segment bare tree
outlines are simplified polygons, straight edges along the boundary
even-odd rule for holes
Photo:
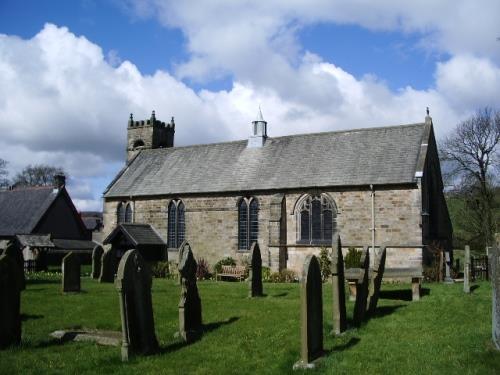
[[[442,160],[447,164],[446,169],[451,175],[461,194],[468,200],[467,207],[472,210],[475,216],[474,220],[478,223],[478,236],[482,238],[483,245],[488,246],[492,241],[494,227],[492,211],[499,164],[497,145],[500,139],[500,112],[485,107],[468,119],[457,125],[453,133],[443,140],[441,147]],[[470,217],[471,225],[474,218]]]
[[[61,167],[56,167],[43,164],[37,165],[29,165],[16,175],[13,181],[15,185],[36,186],[45,186],[52,185],[55,174],[65,174]]]
[[[6,160],[0,158],[0,188],[3,187],[7,186],[9,182],[8,180],[7,161],[4,161]]]

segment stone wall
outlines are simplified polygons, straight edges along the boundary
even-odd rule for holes
[[[414,187],[375,190],[375,245],[386,243],[395,247],[387,250],[387,267],[408,267],[420,265],[422,260],[421,199],[420,189]],[[182,199],[185,205],[186,238],[190,243],[197,258],[203,257],[212,265],[223,257],[230,256],[240,260],[249,253],[245,251],[238,251],[238,213],[237,204],[242,195],[224,195],[226,196],[184,197],[175,197]],[[294,210],[297,202],[305,192],[291,192],[286,194],[264,193],[253,195],[259,201],[259,241],[264,265],[276,270],[278,268],[280,216],[286,215],[286,230],[287,268],[300,270],[306,255],[312,252],[318,254],[321,248],[297,244],[297,218]],[[344,249],[352,246],[359,247],[371,244],[371,221],[372,214],[370,189],[345,191],[325,191],[334,201],[338,210],[336,218],[337,226],[340,232]],[[163,238],[167,240],[167,210],[170,198],[136,198],[132,200],[134,222],[152,224]],[[104,212],[104,232],[106,236],[116,226],[116,207],[120,200],[106,200]],[[280,208],[283,195],[286,200],[286,212],[282,213]],[[171,252],[169,259],[176,260],[176,253]],[[316,191],[307,193],[315,194],[320,193]]]

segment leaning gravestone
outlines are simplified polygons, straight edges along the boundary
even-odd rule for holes
[[[495,347],[500,351],[500,243],[498,235],[495,242],[495,246],[493,246],[490,257],[491,262],[492,298],[492,337]]]
[[[464,265],[464,293],[470,293],[470,249],[469,245],[465,245]]]
[[[17,241],[10,240],[7,245],[3,253],[4,254],[11,257],[15,261],[16,265],[20,271],[18,276],[20,279],[21,290],[25,290],[26,283],[24,271],[24,259],[23,254],[21,249],[18,245]]]
[[[360,263],[360,267],[358,273],[358,277],[356,281],[356,299],[354,308],[353,319],[355,325],[359,326],[363,320],[365,316],[367,304],[368,291],[369,285],[369,267],[370,263],[369,258],[369,247],[366,247],[363,251],[361,256]]]
[[[346,330],[347,326],[346,313],[345,290],[344,266],[340,236],[337,233],[334,237],[332,244],[332,262],[331,266],[332,278],[333,314],[333,329],[332,334],[340,334]]]
[[[181,287],[181,295],[179,303],[179,335],[187,342],[193,341],[200,336],[202,328],[202,321],[201,300],[197,289],[196,278],[197,263],[194,258],[194,255],[188,242],[184,240],[179,249],[179,263],[178,267]]]
[[[100,275],[101,271],[102,258],[104,251],[102,247],[103,246],[98,245],[94,247],[92,254],[92,278],[94,279],[98,279]]]
[[[21,293],[20,272],[14,260],[5,254],[0,256],[0,350],[11,345],[16,345],[20,344],[21,338],[20,294]]]
[[[263,295],[262,272],[262,261],[260,249],[258,243],[254,242],[251,247],[250,252],[251,259],[250,260],[249,285],[249,297],[258,297]]]
[[[119,293],[121,318],[122,324],[122,350],[121,348],[122,361],[127,361],[131,353],[145,354],[152,354],[158,350],[158,344],[155,333],[151,294],[152,278],[151,271],[137,250],[133,249],[127,251],[122,258],[119,264],[117,277],[115,285]]]
[[[322,281],[319,263],[315,255],[308,255],[305,261],[301,277],[300,285],[301,293],[301,359],[292,367],[295,369],[307,369],[315,367],[313,361],[317,359],[323,355],[323,315],[322,292]]]
[[[69,252],[62,260],[62,292],[79,292],[81,288],[80,283],[80,260],[78,255],[73,252]]]
[[[374,262],[369,282],[369,290],[367,302],[367,310],[371,315],[375,312],[379,297],[384,272],[385,268],[386,254],[386,246],[383,244],[377,252],[374,248]]]
[[[111,248],[103,252],[101,259],[101,270],[99,278],[99,282],[103,283],[107,282],[110,283],[114,281],[114,278],[116,266],[115,252],[113,248]]]

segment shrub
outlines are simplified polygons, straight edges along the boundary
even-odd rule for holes
[[[214,266],[214,272],[217,273],[221,273],[222,271],[222,266],[225,265],[235,266],[236,265],[236,261],[232,258],[231,257],[227,257],[218,261]]]
[[[271,271],[269,267],[262,266],[262,280],[265,282],[271,281],[270,280]]]
[[[209,271],[209,268],[208,263],[204,258],[200,258],[197,263],[197,269],[196,276],[198,280],[205,280],[210,279],[212,275]]]
[[[345,267],[346,269],[351,268],[359,268],[362,254],[362,251],[358,250],[353,247],[349,247],[348,251],[344,260]]]
[[[429,257],[430,261],[428,265],[424,265],[423,270],[424,279],[427,281],[433,281],[437,282],[442,281],[443,277],[444,255],[444,249],[437,241],[433,241],[432,243],[427,246],[428,253],[427,256]]]
[[[161,261],[159,261],[152,265],[152,273],[154,277],[159,278],[164,278],[168,276],[169,274],[169,262]]]
[[[269,278],[269,282],[276,283],[289,283],[298,281],[298,278],[296,274],[293,270],[284,269],[279,272],[274,272],[270,274]]]
[[[331,263],[330,255],[327,247],[322,247],[320,253],[319,259],[321,275],[322,277],[322,281],[324,282],[327,280],[331,273]]]

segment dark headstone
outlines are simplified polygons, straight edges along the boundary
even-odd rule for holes
[[[99,282],[103,283],[107,282],[110,283],[114,281],[114,277],[116,272],[116,258],[114,249],[111,248],[103,252],[101,259],[101,270],[99,278]]]
[[[369,283],[369,290],[367,303],[367,307],[369,314],[373,314],[375,312],[379,298],[382,281],[385,268],[386,254],[386,246],[382,245],[379,250],[374,249],[374,261]]]
[[[119,293],[120,301],[120,307],[122,326],[122,361],[128,361],[129,355],[133,353],[142,354],[152,354],[158,350],[158,344],[155,333],[151,294],[152,278],[150,269],[137,250],[133,249],[127,251],[123,256],[119,264],[117,278],[115,284]]]
[[[10,240],[7,245],[3,253],[4,254],[12,258],[15,262],[19,270],[18,276],[20,279],[21,290],[24,290],[26,285],[24,270],[24,259],[22,251],[17,241]]]
[[[9,256],[5,254],[0,256],[0,349],[13,345],[20,345],[21,337],[20,295],[21,291],[20,275],[20,271],[15,261]]]
[[[181,295],[179,303],[179,335],[187,342],[191,342],[200,336],[202,328],[202,321],[201,300],[197,289],[196,276],[197,264],[190,246],[188,242],[184,240],[179,249],[179,263],[178,267],[181,287]]]
[[[345,292],[344,264],[343,259],[340,235],[336,234],[333,239],[332,246],[332,266],[331,264],[332,279],[333,315],[333,334],[340,334],[347,329],[346,311]]]
[[[496,348],[500,351],[500,245],[498,235],[497,236],[495,245],[491,250],[490,260],[491,266],[492,298],[492,336],[493,342]]]
[[[262,272],[262,261],[260,249],[258,243],[254,242],[251,247],[250,252],[250,261],[249,284],[249,297],[258,297],[263,295]]]
[[[62,292],[79,292],[81,287],[80,286],[80,260],[78,255],[70,251],[62,260]]]
[[[354,309],[353,318],[355,326],[359,326],[364,319],[366,311],[369,285],[369,247],[367,247],[363,250],[360,262],[359,277],[356,281],[356,299]]]
[[[467,244],[465,247],[464,262],[464,293],[470,293],[470,248]]]
[[[300,285],[301,293],[301,359],[294,365],[294,369],[314,368],[314,361],[323,355],[323,315],[322,292],[322,280],[319,262],[316,256],[312,255],[308,255],[305,261],[301,277]]]
[[[92,254],[92,278],[95,279],[99,279],[101,272],[102,258],[104,251],[102,247],[103,246],[98,245],[94,247]]]

